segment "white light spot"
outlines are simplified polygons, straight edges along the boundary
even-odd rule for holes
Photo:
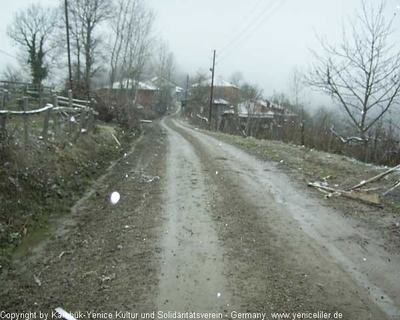
[[[70,122],[76,122],[76,120],[74,116],[71,116],[70,118]]]
[[[124,158],[128,157],[127,156],[127,153],[124,153]]]
[[[124,176],[127,178],[130,176],[127,174]]]
[[[116,191],[115,191],[111,193],[110,198],[110,202],[115,205],[116,204],[119,202],[120,198],[120,194]]]
[[[217,170],[215,174],[218,175],[218,171]]]
[[[221,293],[218,292],[217,294],[217,298],[220,298],[221,297]]]
[[[366,258],[363,258],[364,261],[366,261]]]

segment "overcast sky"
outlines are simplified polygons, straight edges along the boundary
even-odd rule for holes
[[[308,48],[318,48],[314,30],[319,34],[325,34],[332,43],[340,41],[342,20],[351,15],[359,4],[359,0],[226,0],[146,0],[157,13],[156,32],[166,40],[174,54],[179,70],[185,73],[194,74],[200,69],[208,71],[212,63],[212,50],[217,50],[216,75],[228,78],[234,71],[241,71],[247,81],[261,86],[268,97],[275,91],[288,91],[288,81],[291,71],[295,67],[306,70],[311,60],[311,56]],[[40,2],[47,5],[55,5],[60,1],[54,0],[15,0],[11,1],[1,0],[0,21],[0,49],[14,56],[17,52],[6,35],[6,28],[12,19],[13,12],[33,2]],[[399,11],[398,7],[400,0],[388,0],[387,11],[388,17]],[[7,62],[14,62],[14,59],[0,52],[0,71]],[[400,16],[395,20],[396,38],[400,39]]]

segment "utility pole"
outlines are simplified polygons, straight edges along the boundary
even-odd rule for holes
[[[209,119],[209,125],[210,131],[212,127],[211,124],[212,110],[213,104],[213,98],[214,82],[215,66],[215,62],[216,50],[214,50],[213,55],[213,65],[212,69],[210,69],[212,72],[211,87],[210,102]]]
[[[189,79],[189,75],[187,75],[186,87],[185,96],[185,104],[187,104],[188,97],[188,93]]]
[[[65,8],[65,14],[66,28],[67,42],[68,60],[69,81],[69,88],[71,91],[73,87],[72,80],[71,60],[70,51],[70,43],[69,28],[68,9],[68,0],[65,0],[65,4],[64,2]]]

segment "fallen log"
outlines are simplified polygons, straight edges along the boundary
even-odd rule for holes
[[[398,165],[386,171],[365,181],[363,181],[356,185],[350,188],[346,189],[347,191],[351,191],[359,188],[367,184],[378,180],[382,178],[388,174],[399,169],[400,169],[400,165]]]
[[[357,200],[361,201],[368,204],[377,206],[381,206],[381,202],[380,197],[378,194],[369,194],[361,192],[355,192],[342,190],[324,186],[320,185],[322,184],[314,183],[308,183],[308,187],[309,186],[319,189],[321,191],[328,191],[331,193],[327,196],[331,196],[336,194],[350,199]]]

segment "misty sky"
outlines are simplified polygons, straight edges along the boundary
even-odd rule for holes
[[[266,96],[272,95],[274,91],[288,91],[288,81],[291,71],[295,67],[306,70],[312,58],[308,48],[318,48],[314,30],[319,34],[325,34],[333,44],[340,41],[342,20],[353,13],[355,8],[359,6],[359,0],[233,0],[146,0],[157,13],[156,33],[164,38],[174,54],[178,70],[183,73],[195,74],[198,69],[206,71],[212,66],[212,50],[217,49],[217,58],[216,75],[228,78],[234,71],[241,71],[248,82],[262,86]],[[55,0],[15,0],[11,1],[1,0],[0,21],[0,50],[16,56],[16,51],[6,33],[6,27],[11,22],[13,12],[33,2],[40,2],[47,5],[55,5],[59,2]],[[394,22],[395,39],[400,39],[400,10],[396,7],[400,4],[400,0],[388,0],[387,10],[388,16],[399,13]],[[7,62],[15,62],[15,60],[0,51],[0,71]],[[307,94],[303,100],[316,99]],[[320,102],[313,101],[313,105]]]

